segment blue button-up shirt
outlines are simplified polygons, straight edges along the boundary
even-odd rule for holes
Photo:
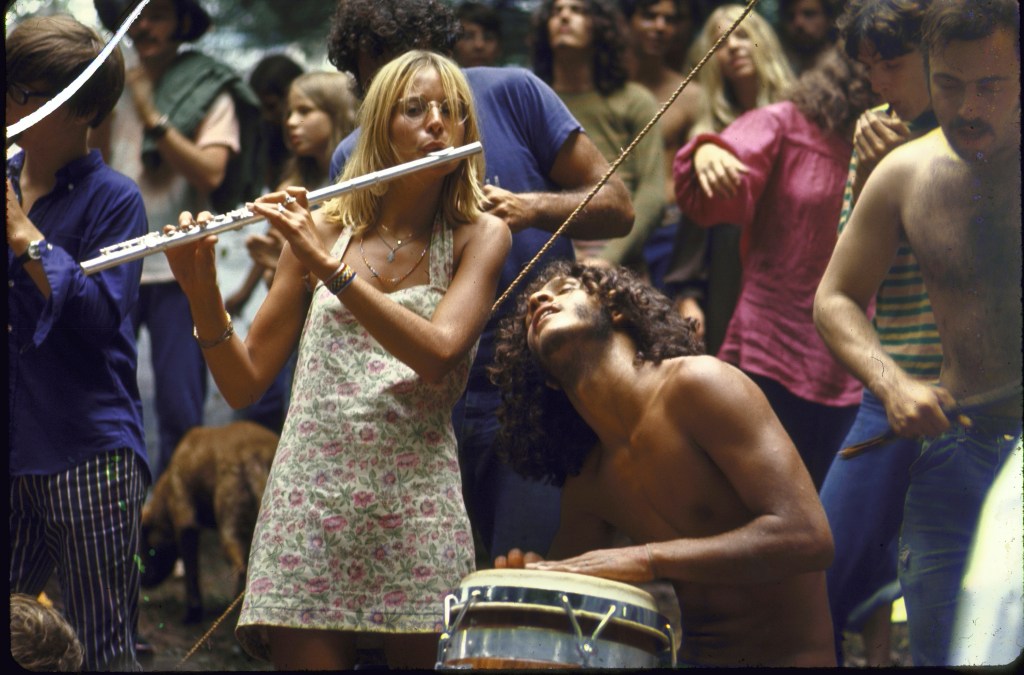
[[[34,203],[28,216],[45,238],[41,261],[53,293],[47,300],[8,247],[9,465],[10,475],[51,474],[65,471],[101,453],[120,448],[132,448],[146,465],[141,402],[136,379],[137,352],[131,317],[139,296],[141,261],[124,264],[87,277],[77,262],[97,256],[100,248],[146,234],[147,222],[142,197],[133,181],[107,167],[96,150],[58,170],[54,189]],[[7,173],[20,200],[20,176],[25,156],[23,151],[7,161]]]

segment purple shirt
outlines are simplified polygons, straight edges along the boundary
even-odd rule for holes
[[[718,357],[746,371],[775,380],[796,396],[818,404],[841,406],[859,404],[862,387],[832,356],[814,327],[812,316],[813,299],[838,237],[834,223],[839,219],[852,144],[836,134],[827,134],[805,117],[792,102],[781,102],[747,112],[719,134],[703,134],[693,139],[675,156],[674,171],[677,201],[682,211],[703,228],[727,221],[744,227],[743,281],[738,301]],[[708,199],[701,190],[693,168],[693,152],[701,142],[713,142],[733,153],[749,167],[736,198]]]
[[[131,448],[146,463],[141,404],[136,378],[137,348],[130,316],[138,299],[142,261],[124,264],[87,277],[77,262],[97,256],[100,248],[143,235],[147,230],[146,212],[136,184],[105,165],[98,151],[94,150],[57,171],[54,189],[34,203],[28,215],[47,240],[41,261],[53,293],[46,300],[8,246],[9,458],[9,475],[46,475],[66,471],[98,454],[120,448]],[[7,161],[8,176],[20,198],[20,176],[25,156],[23,151]]]

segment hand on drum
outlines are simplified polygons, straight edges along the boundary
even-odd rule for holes
[[[525,553],[517,548],[513,548],[505,555],[500,555],[495,558],[494,565],[496,569],[521,569],[538,562],[542,562],[543,558],[538,554],[531,551]]]
[[[648,582],[656,578],[646,546],[631,546],[622,548],[602,549],[588,552],[578,556],[558,561],[545,561],[538,554],[531,552],[525,554],[518,549],[511,549],[507,556],[498,556],[495,560],[495,568],[521,568],[582,574],[630,583]]]

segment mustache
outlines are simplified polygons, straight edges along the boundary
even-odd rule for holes
[[[952,131],[967,130],[975,130],[987,133],[991,133],[993,131],[991,126],[985,122],[979,119],[968,120],[963,118],[956,118],[950,127]]]

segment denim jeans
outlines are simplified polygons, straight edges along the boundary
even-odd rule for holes
[[[1017,418],[995,417],[964,411],[973,422],[969,427],[955,422],[943,436],[923,441],[919,457],[911,466],[910,484],[906,498],[900,542],[898,572],[906,603],[911,654],[915,666],[947,665],[959,591],[982,504],[1001,467],[1012,451],[1021,432],[1021,420]]]
[[[190,308],[186,297],[176,282],[145,284],[140,287],[140,297],[133,315],[133,325],[137,337],[141,325],[145,324],[149,332],[159,434],[159,449],[147,448],[154,485],[167,466],[181,438],[192,428],[203,424],[204,407],[207,393],[207,367],[199,345],[191,336],[193,326]]]
[[[492,559],[514,547],[546,555],[559,525],[560,511],[560,488],[522,477],[496,456],[493,445],[500,425],[496,416],[501,396],[497,389],[474,389],[470,387],[453,409],[453,425],[458,440],[464,497],[471,521]]]
[[[841,652],[843,630],[859,630],[871,612],[899,596],[896,566],[897,541],[909,479],[909,467],[918,455],[920,441],[913,439],[898,439],[853,458],[835,457],[827,474],[820,495],[832,532],[835,549],[833,562],[827,573],[828,594],[836,638],[837,662],[843,663]],[[877,436],[889,430],[884,404],[866,388],[857,416],[841,447],[847,447]]]

